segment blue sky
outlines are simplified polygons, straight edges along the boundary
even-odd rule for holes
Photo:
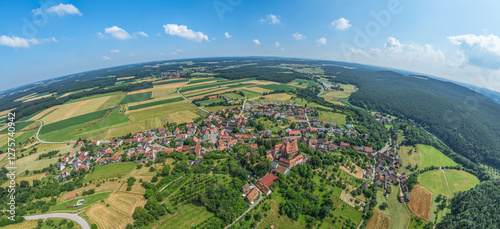
[[[192,1],[188,0],[108,1],[68,1],[58,0],[24,1],[5,0],[0,2],[0,75],[2,82],[0,90],[46,79],[93,69],[147,61],[197,57],[226,56],[277,56],[337,60],[398,68],[432,75],[500,91],[500,28],[497,24],[500,16],[495,10],[500,8],[500,2],[491,0],[485,1],[400,1],[394,0],[374,1],[290,0],[286,1],[224,0]]]

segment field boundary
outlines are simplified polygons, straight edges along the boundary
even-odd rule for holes
[[[195,106],[201,110],[207,113],[211,113],[210,112],[198,106],[193,103],[188,99],[181,94],[180,91],[184,86],[190,83],[191,79],[189,79],[189,81],[185,84],[180,87],[177,91],[178,94],[188,102]]]

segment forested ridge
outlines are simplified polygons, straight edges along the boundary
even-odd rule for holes
[[[443,229],[468,228],[498,228],[500,224],[500,208],[497,207],[500,202],[500,180],[482,182],[474,188],[465,192],[460,192],[451,200],[451,214],[449,213],[444,217],[443,221],[437,224],[436,229]]]
[[[351,95],[349,100],[351,104],[364,108],[391,114],[403,119],[412,120],[420,124],[427,130],[439,138],[454,151],[477,163],[481,163],[500,168],[500,106],[490,99],[469,89],[450,83],[419,76],[406,76],[390,71],[380,71],[357,69],[347,69],[329,66],[325,67],[326,73],[337,77],[331,78],[331,82],[354,84],[360,89]]]

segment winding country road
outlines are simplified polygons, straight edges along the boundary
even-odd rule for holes
[[[34,220],[41,219],[45,220],[48,218],[63,218],[74,221],[82,227],[82,229],[91,229],[90,225],[88,224],[86,220],[78,215],[78,214],[82,212],[79,212],[74,214],[66,213],[51,213],[47,214],[33,215],[25,216],[23,217],[27,220]]]
[[[40,126],[37,132],[36,133],[36,138],[40,143],[55,144],[73,143],[76,143],[76,141],[71,141],[55,142],[50,142],[42,140],[39,137],[39,131],[40,133],[42,126],[43,128],[43,122],[40,120],[27,120],[25,121],[18,121],[20,122],[37,121],[40,123]]]
[[[178,94],[187,101],[201,110],[207,113],[211,113],[210,112],[200,107],[193,103],[188,99],[183,96],[180,92],[181,89],[186,85],[190,83],[190,78],[188,82],[188,83],[185,84],[180,87],[177,91]]]

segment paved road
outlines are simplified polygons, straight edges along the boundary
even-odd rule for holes
[[[256,186],[252,184],[259,192],[260,196],[258,200],[252,205],[241,215],[234,221],[229,225],[224,228],[225,229],[229,228],[230,227],[243,217],[256,206],[257,206],[259,202],[263,199],[263,194]]]
[[[245,96],[245,100],[242,106],[242,108],[240,114],[239,113],[238,117],[242,117],[241,116],[244,110],[247,99]]]
[[[89,229],[91,228],[87,221],[78,215],[78,214],[82,212],[79,212],[75,214],[65,213],[51,213],[47,214],[33,215],[25,216],[23,217],[27,220],[34,220],[41,219],[45,220],[48,218],[63,218],[75,221],[78,224],[83,228],[81,229]]]
[[[43,122],[40,120],[29,120],[25,121],[20,121],[20,122],[37,121],[40,123],[40,126],[37,132],[36,131],[36,136],[37,140],[41,143],[53,144],[70,143],[76,143],[76,141],[71,141],[55,142],[50,142],[42,140],[39,137],[39,131],[40,133],[42,126],[43,128]]]
[[[324,88],[320,83],[321,90],[318,94],[317,96],[319,97],[324,90]]]
[[[308,116],[307,117],[307,113],[305,113],[305,116],[309,127],[311,127]]]
[[[190,78],[188,82],[188,83],[185,84],[180,87],[177,91],[178,94],[187,101],[201,110],[207,113],[211,113],[210,112],[198,106],[193,103],[188,99],[183,96],[180,92],[181,89],[186,85],[190,83]]]

